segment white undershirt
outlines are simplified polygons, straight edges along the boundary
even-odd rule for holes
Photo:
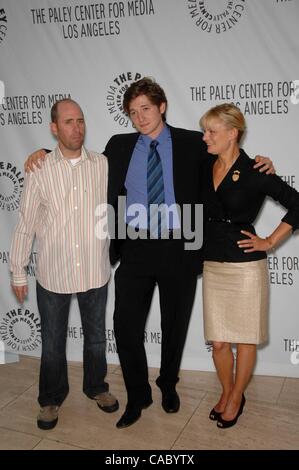
[[[81,160],[81,154],[79,157],[75,158],[69,159],[70,163],[74,166],[80,162]]]

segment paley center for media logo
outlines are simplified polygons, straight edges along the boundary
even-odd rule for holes
[[[0,322],[0,340],[12,351],[22,353],[37,350],[41,345],[41,328],[39,315],[27,308],[14,308],[2,315]]]
[[[124,112],[123,107],[123,96],[125,92],[132,83],[142,78],[142,75],[138,72],[123,72],[114,78],[108,88],[106,94],[106,105],[110,114],[115,122],[116,122],[121,126],[127,128],[130,124],[130,120],[126,113]]]
[[[203,32],[219,34],[230,30],[239,22],[243,15],[246,7],[245,0],[187,0],[187,7],[190,15],[196,26]]]
[[[11,162],[0,161],[0,181],[1,185],[0,194],[0,210],[13,211],[18,209],[20,201],[24,180],[23,172]]]

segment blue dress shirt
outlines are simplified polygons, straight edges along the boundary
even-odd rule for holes
[[[126,214],[126,223],[136,228],[143,229],[147,229],[147,209],[148,205],[147,186],[147,161],[150,148],[150,144],[153,139],[145,135],[141,134],[136,143],[126,176],[125,185],[127,191]],[[168,127],[164,125],[164,128],[155,140],[158,141],[157,150],[160,156],[162,165],[164,186],[165,203],[168,207],[172,205],[176,204],[174,191],[173,178],[173,165],[172,142],[170,131]],[[175,210],[171,211],[168,223],[168,229],[179,229],[180,225],[178,212],[175,207]],[[143,208],[142,212],[137,208]]]

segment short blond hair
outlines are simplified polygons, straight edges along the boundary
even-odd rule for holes
[[[246,124],[245,119],[243,114],[238,107],[231,103],[223,103],[225,104],[218,105],[208,110],[201,118],[199,123],[202,129],[206,128],[210,120],[216,118],[222,120],[228,128],[236,128],[238,132],[238,141],[239,143],[246,129]]]

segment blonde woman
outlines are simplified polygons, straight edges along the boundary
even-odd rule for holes
[[[222,104],[211,109],[200,119],[200,124],[204,131],[204,136],[211,158],[204,163],[203,176],[203,198],[205,219],[203,289],[204,323],[205,340],[213,342],[213,358],[222,388],[221,397],[210,413],[209,418],[216,421],[219,428],[228,428],[235,424],[242,413],[245,402],[244,392],[252,374],[256,359],[256,345],[267,341],[268,328],[267,321],[269,282],[268,284],[267,251],[276,246],[294,230],[299,227],[299,194],[276,175],[268,175],[253,170],[254,161],[240,148],[240,141],[245,129],[245,119],[239,108],[231,104]],[[263,238],[256,235],[253,224],[267,195],[278,201],[289,210],[269,237]],[[237,352],[235,365],[231,345],[236,344]]]

